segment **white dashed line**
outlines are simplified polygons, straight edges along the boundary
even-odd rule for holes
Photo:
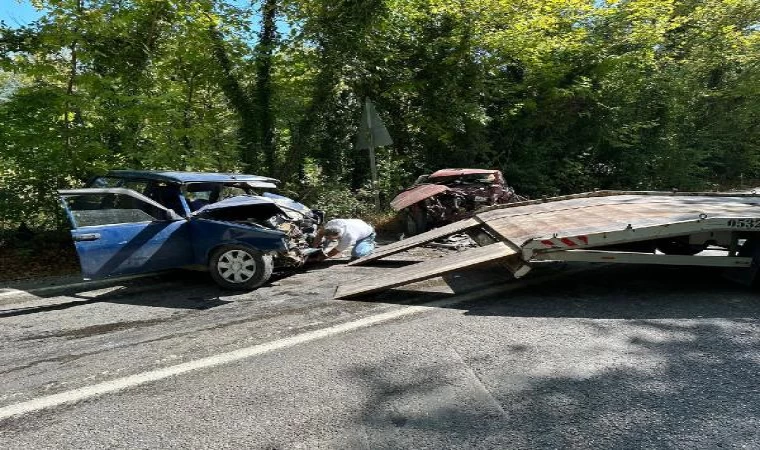
[[[107,279],[91,281],[85,281],[60,285],[56,285],[25,290],[10,288],[4,288],[0,289],[0,298],[15,295],[35,295],[53,291],[84,287],[94,287],[118,283],[135,279],[153,277],[157,275],[157,273],[151,273],[149,274],[142,274],[129,276],[109,278]]]

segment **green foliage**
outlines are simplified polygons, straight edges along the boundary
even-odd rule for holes
[[[3,56],[0,61],[0,142],[2,146],[0,192],[3,207],[0,219],[4,226],[15,226],[22,222],[39,227],[51,227],[61,222],[55,189],[77,186],[93,175],[111,168],[144,168],[190,170],[239,170],[241,165],[235,140],[240,127],[218,87],[218,74],[207,50],[209,39],[206,29],[209,19],[199,3],[142,0],[132,2],[67,0],[37,2],[48,13],[32,28],[5,30],[10,38],[0,42]]]
[[[323,168],[312,159],[307,157],[303,165],[303,178],[296,188],[300,191],[300,197],[313,208],[326,211],[328,220],[332,218],[365,217],[371,214],[373,209],[373,201],[371,191],[364,190],[352,191],[344,184],[338,182],[325,174]]]
[[[393,147],[378,149],[380,188],[385,203],[420,174],[444,167],[491,167],[501,169],[518,192],[532,196],[558,194],[600,188],[651,189],[705,189],[752,186],[760,175],[760,10],[754,0],[361,0],[261,0],[246,4],[222,0],[34,0],[45,14],[36,25],[0,31],[0,226],[14,227],[21,223],[52,228],[60,221],[54,189],[77,185],[90,176],[112,167],[195,170],[238,170],[275,174],[304,195],[304,202],[325,208],[334,216],[366,215],[372,210],[367,152],[354,150],[362,98],[372,97],[395,142]]]

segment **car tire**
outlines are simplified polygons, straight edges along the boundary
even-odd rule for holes
[[[412,236],[426,232],[426,220],[425,211],[420,207],[415,205],[405,210],[407,211],[404,217],[404,228],[406,236]]]
[[[221,288],[233,290],[253,290],[268,281],[272,274],[274,265],[272,257],[250,247],[239,245],[224,245],[213,252],[209,260],[209,269],[211,276]]]

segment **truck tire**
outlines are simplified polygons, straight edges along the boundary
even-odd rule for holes
[[[221,288],[233,290],[253,290],[268,281],[272,274],[274,265],[272,257],[246,246],[233,244],[221,246],[213,252],[209,260],[209,269],[211,276]]]
[[[760,240],[755,238],[751,238],[746,240],[742,246],[739,249],[737,256],[744,257],[752,257],[753,259],[750,267],[743,269],[740,276],[734,276],[733,279],[751,287],[756,288],[760,287],[760,277],[757,276],[760,271]]]
[[[671,255],[692,256],[706,249],[706,244],[689,244],[688,241],[662,239],[662,240],[657,241],[657,250],[667,255]]]

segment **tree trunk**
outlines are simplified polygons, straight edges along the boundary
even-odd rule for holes
[[[195,86],[195,73],[191,73],[185,80],[187,84],[187,90],[186,101],[183,113],[183,135],[182,139],[183,145],[185,151],[183,155],[183,166],[185,165],[192,152],[192,142],[189,135],[189,131],[192,125],[192,114]]]
[[[221,32],[212,26],[209,31],[212,42],[212,51],[220,67],[221,73],[219,84],[232,109],[236,112],[241,122],[240,135],[240,148],[241,158],[246,170],[254,170],[259,157],[259,152],[257,147],[259,126],[255,106],[243,88],[241,84],[233,72],[233,65],[226,50]]]
[[[277,43],[276,19],[277,13],[277,0],[265,0],[262,6],[262,28],[256,56],[257,76],[255,92],[259,114],[259,133],[261,148],[264,157],[267,176],[275,176],[276,164],[274,133],[275,122],[271,104],[272,98],[272,84],[271,80],[273,51]]]
[[[64,117],[64,126],[65,144],[67,155],[70,161],[74,161],[72,137],[72,122],[70,116],[71,105],[70,101],[74,91],[75,79],[77,75],[78,53],[77,55],[78,45],[78,41],[76,36],[70,46],[70,64],[69,75],[67,83]],[[74,36],[79,32],[79,22],[83,9],[83,0],[78,0],[76,5],[77,23],[74,29]]]
[[[335,67],[327,56],[328,51],[324,50],[320,65],[320,70],[314,81],[314,90],[306,110],[295,127],[290,148],[284,164],[279,173],[279,178],[284,179],[290,174],[296,173],[302,163],[304,158],[313,148],[311,139],[318,119],[337,82],[337,77]]]

